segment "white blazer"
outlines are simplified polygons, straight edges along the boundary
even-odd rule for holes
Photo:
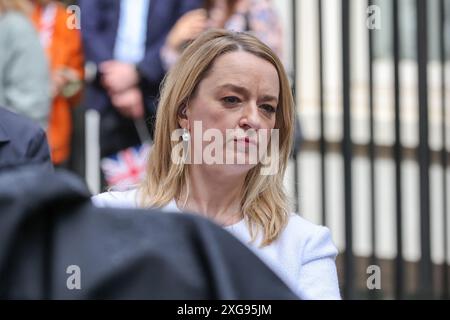
[[[278,239],[269,245],[262,248],[258,247],[263,237],[260,232],[255,242],[251,242],[250,232],[244,220],[224,228],[239,239],[248,247],[263,261],[302,299],[341,299],[335,262],[338,251],[333,243],[329,229],[312,223],[296,214],[291,214],[287,225]],[[126,191],[113,191],[100,194],[91,198],[96,207],[138,208],[137,189]],[[174,200],[161,209],[170,212],[181,212]]]

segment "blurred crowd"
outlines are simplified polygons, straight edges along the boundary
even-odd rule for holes
[[[201,33],[209,28],[223,28],[236,31],[250,31],[270,47],[282,58],[283,48],[281,22],[270,0],[89,0],[67,1],[43,0],[0,0],[0,106],[33,119],[45,130],[50,148],[52,161],[55,166],[68,168],[74,125],[72,117],[74,107],[96,110],[99,115],[99,153],[101,158],[110,157],[126,149],[143,143],[147,138],[151,141],[160,85],[166,72],[175,64],[184,48]]]

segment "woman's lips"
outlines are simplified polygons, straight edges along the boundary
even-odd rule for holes
[[[249,137],[246,137],[242,138],[235,138],[234,141],[236,142],[243,143],[247,145],[248,145],[252,144],[256,146],[257,144],[258,143],[254,140],[249,138]]]

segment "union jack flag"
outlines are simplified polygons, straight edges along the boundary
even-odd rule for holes
[[[112,156],[101,159],[101,168],[105,176],[105,179],[109,187],[114,187],[114,189],[126,189],[141,182],[144,177],[149,152],[151,148],[151,144],[146,143],[125,149]]]

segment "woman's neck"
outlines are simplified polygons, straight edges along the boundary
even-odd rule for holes
[[[243,217],[240,207],[245,175],[237,176],[226,176],[216,173],[211,170],[203,170],[195,166],[191,166],[189,176],[189,195],[184,206],[186,189],[178,200],[178,206],[185,211],[189,211],[196,212],[213,220],[217,223],[224,226],[230,225],[239,222]]]

